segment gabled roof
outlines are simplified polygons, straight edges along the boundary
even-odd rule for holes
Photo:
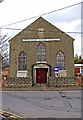
[[[60,37],[61,34],[63,34],[70,38],[70,39],[74,40],[74,39],[64,32],[62,31],[58,28],[54,26],[54,25],[43,18],[41,17],[38,18],[38,19],[33,22],[28,26],[24,29],[11,39],[9,41],[13,40],[13,38],[18,36],[21,35],[22,35],[23,38],[35,38],[35,39],[39,37],[38,34],[38,29],[39,29],[43,28],[44,30],[44,34],[45,36],[43,37],[48,38],[50,38],[48,39],[53,38],[53,40],[56,36],[57,38]]]

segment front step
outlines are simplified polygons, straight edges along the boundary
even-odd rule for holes
[[[36,84],[32,87],[37,88],[39,88],[43,90],[47,90],[48,85],[46,84]]]
[[[35,87],[42,87],[43,86],[48,87],[48,85],[46,84],[40,83],[38,83],[33,86]]]

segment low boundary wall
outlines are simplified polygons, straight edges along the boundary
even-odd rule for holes
[[[8,88],[12,87],[19,88],[21,87],[24,88],[28,87],[32,87],[32,78],[30,77],[19,77],[13,78],[15,77],[10,77],[6,79],[6,87],[10,87]]]
[[[78,86],[78,78],[76,77],[49,77],[48,80],[48,86],[51,87],[56,87],[71,86]],[[13,78],[15,77],[10,77],[8,78],[7,78],[5,83],[5,87],[7,87],[12,88],[10,87],[17,88],[23,88],[32,87],[33,86],[32,83],[32,78],[30,77],[19,77]]]
[[[58,87],[63,86],[77,86],[78,84],[78,78],[76,77],[49,77],[48,84],[50,86],[54,86]]]

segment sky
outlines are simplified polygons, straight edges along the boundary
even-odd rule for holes
[[[82,2],[82,0],[4,0],[4,1],[0,3],[0,30],[2,34],[3,35],[7,33],[9,34],[7,35],[12,37],[16,35],[21,30],[10,30],[6,28],[10,28],[23,29],[26,27],[32,22],[38,18],[40,16],[41,16],[54,25],[60,29],[65,32],[81,32],[81,4],[70,7],[65,9],[59,10],[57,9],[59,9],[75,4]],[[75,33],[66,33],[68,34],[75,39],[74,42],[74,55],[76,54],[81,55],[81,34]],[[9,24],[21,21],[24,20],[26,21],[21,22],[17,24],[9,25]],[[42,14],[46,13],[56,10],[58,11],[53,12],[49,14],[44,15]],[[34,16],[35,18],[34,19],[30,19],[31,18],[33,18]],[[29,19],[28,21],[25,19]],[[4,26],[7,25],[9,26]],[[36,18],[35,16],[37,16]]]

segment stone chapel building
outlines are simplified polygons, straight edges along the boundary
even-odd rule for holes
[[[74,39],[56,27],[43,18],[41,17],[40,17],[32,23],[27,27],[24,29],[9,41],[10,43],[10,76],[13,77],[29,77],[31,76],[34,83],[47,83],[48,81],[48,77],[55,75],[56,75],[55,68],[55,66],[58,66],[60,69],[57,75],[61,76],[62,77],[66,76],[69,77],[74,76],[74,48],[73,43]]]

